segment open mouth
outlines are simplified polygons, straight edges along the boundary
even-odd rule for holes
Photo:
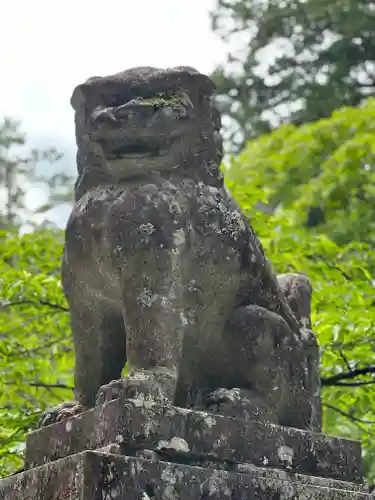
[[[145,158],[165,156],[169,153],[172,142],[182,135],[188,115],[188,111],[193,105],[188,95],[181,92],[171,95],[160,94],[150,98],[140,97],[135,98],[125,103],[116,102],[106,103],[107,107],[99,106],[91,112],[91,122],[92,128],[90,132],[91,139],[98,142],[106,153],[109,160],[114,160],[124,158]],[[176,121],[184,120],[183,126],[175,127]]]
[[[120,147],[111,150],[108,154],[108,159],[111,160],[117,159],[125,157],[149,157],[162,156],[168,154],[168,146],[164,144],[163,146],[150,145],[144,142],[135,142],[131,143],[125,144]]]

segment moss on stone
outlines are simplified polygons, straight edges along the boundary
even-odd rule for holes
[[[188,106],[192,107],[193,105],[190,98],[186,92],[179,92],[171,94],[160,92],[154,96],[150,98],[145,98],[141,97],[137,98],[142,104],[155,106],[156,107],[167,107],[178,108],[182,106],[186,107]]]

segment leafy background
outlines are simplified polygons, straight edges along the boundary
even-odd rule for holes
[[[229,55],[227,63],[212,74],[218,86],[218,102],[225,115],[224,133],[230,154],[223,164],[227,186],[239,203],[260,237],[268,255],[278,273],[299,271],[307,273],[313,282],[313,324],[321,345],[321,373],[324,408],[324,432],[361,440],[363,444],[365,475],[370,484],[375,481],[375,364],[373,350],[375,331],[375,134],[374,22],[375,2],[354,0],[328,3],[320,0],[293,1],[259,0],[218,0],[212,19],[214,32],[229,41],[239,33],[243,35],[243,45]],[[72,179],[64,174],[57,150],[31,151],[22,156],[18,148],[27,144],[18,124],[6,118],[0,127],[0,178],[7,200],[0,212],[0,418],[0,473],[5,476],[21,467],[26,432],[34,428],[41,411],[61,401],[71,399],[73,358],[68,309],[61,288],[60,273],[63,233],[50,219],[50,209],[59,205],[72,203]],[[48,200],[30,214],[24,202],[25,183],[43,185]],[[278,43],[278,54],[262,73],[258,71],[261,50]],[[52,175],[42,176],[37,167],[41,161],[53,162]],[[36,224],[35,212],[43,216]]]

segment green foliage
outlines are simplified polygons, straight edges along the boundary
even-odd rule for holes
[[[232,193],[241,200],[242,208],[251,215],[251,222],[261,238],[266,251],[278,272],[306,272],[312,280],[314,288],[313,307],[313,325],[322,346],[322,361],[321,368],[325,406],[324,430],[329,433],[363,440],[366,454],[366,473],[369,478],[375,477],[375,470],[371,467],[373,451],[373,427],[366,421],[375,421],[375,388],[371,374],[350,378],[344,376],[354,370],[372,365],[375,315],[372,275],[375,265],[371,250],[364,244],[351,244],[340,247],[324,235],[312,235],[305,229],[297,229],[290,224],[286,211],[270,215],[254,209],[259,192],[255,187],[249,189],[245,203],[242,193],[242,186],[231,184]],[[62,401],[72,399],[72,377],[73,359],[67,308],[61,289],[59,266],[62,249],[62,235],[58,232],[38,231],[21,237],[4,233],[0,246],[1,263],[0,299],[3,307],[0,312],[1,351],[0,416],[3,425],[0,437],[0,474],[6,474],[20,466],[24,440],[28,430],[33,428],[41,411]],[[347,383],[360,384],[367,381],[369,385],[347,386],[338,384]],[[344,377],[336,382],[331,377],[339,375]]]
[[[0,367],[2,376],[0,380],[0,417],[2,424],[0,432],[0,475],[14,470],[22,461],[20,455],[23,450],[25,435],[34,425],[40,411],[67,398],[71,398],[71,389],[63,389],[72,385],[72,351],[69,332],[68,313],[61,290],[59,271],[59,262],[62,250],[62,237],[60,232],[42,230],[20,237],[15,231],[23,224],[38,228],[33,215],[42,213],[48,218],[48,211],[59,204],[70,202],[72,190],[72,177],[57,169],[48,176],[40,175],[38,167],[41,162],[56,163],[62,156],[53,148],[44,151],[33,149],[26,151],[26,141],[18,122],[6,117],[0,125],[0,180],[2,193],[0,207]],[[43,188],[47,195],[46,201],[31,213],[25,200],[28,189],[35,186]],[[46,217],[41,227],[51,225]]]
[[[241,149],[244,140],[266,132],[283,123],[303,123],[329,116],[333,110],[344,105],[357,106],[364,96],[374,95],[375,84],[373,68],[375,49],[375,10],[373,0],[343,0],[335,2],[324,2],[320,0],[218,0],[216,8],[212,15],[213,29],[222,39],[230,44],[230,51],[225,65],[216,69],[213,76],[218,88],[223,109],[231,119],[231,138],[237,149]]]
[[[60,231],[47,231],[40,228],[51,225],[47,218],[50,208],[70,201],[72,197],[72,177],[55,168],[53,173],[47,176],[40,175],[38,167],[41,162],[55,164],[62,156],[53,148],[43,151],[32,149],[26,152],[26,141],[18,122],[6,117],[0,125],[0,180],[2,191],[0,213],[0,369],[2,376],[0,380],[0,417],[2,424],[0,432],[0,476],[9,473],[22,463],[21,458],[26,432],[33,427],[41,411],[65,399],[71,399],[72,373],[73,358],[69,331],[68,312],[62,293],[59,272],[59,263],[62,251],[62,236]],[[46,201],[32,212],[28,208],[25,198],[28,190],[34,186],[42,187],[47,195]],[[38,228],[34,218],[34,214],[45,214],[45,220],[38,231],[21,237],[15,232],[24,224]]]
[[[321,233],[327,234],[337,243],[347,243],[351,241],[367,242],[374,245],[375,239],[375,99],[370,98],[357,108],[344,107],[334,112],[331,117],[309,124],[299,126],[285,125],[269,134],[249,142],[239,156],[233,160],[227,174],[229,186],[235,188],[239,201],[248,207],[250,194],[256,187],[258,202],[272,210],[277,209],[289,210],[288,218],[293,227],[299,227],[305,224],[310,207],[321,207],[325,216],[325,222],[316,228]]]
[[[375,298],[374,285],[375,259],[372,249],[365,244],[355,243],[339,246],[326,236],[311,232],[304,228],[299,228],[290,223],[289,217],[291,212],[281,210],[271,216],[254,208],[257,204],[259,193],[257,187],[248,183],[246,187],[229,181],[228,185],[244,210],[250,215],[251,223],[260,237],[266,252],[278,273],[295,272],[305,272],[313,282],[313,330],[317,335],[322,348],[321,371],[323,387],[324,415],[324,433],[362,440],[364,446],[365,470],[368,479],[373,481],[375,477],[375,451],[373,445],[375,434],[375,381],[370,368],[375,372],[373,346],[375,338]],[[355,369],[364,369],[369,372],[361,376],[355,376]],[[337,381],[331,377],[339,375]]]
[[[322,347],[321,373],[323,385],[324,415],[324,432],[361,440],[364,446],[366,476],[373,481],[375,477],[375,449],[373,445],[375,429],[375,369],[373,345],[375,338],[375,259],[373,248],[375,241],[375,215],[374,126],[375,100],[369,99],[361,108],[344,108],[334,112],[331,118],[300,126],[286,125],[271,133],[248,142],[242,153],[233,159],[225,166],[227,186],[248,215],[264,246],[266,253],[279,273],[299,271],[306,273],[313,282],[313,328]],[[313,229],[306,228],[306,213],[309,206],[322,206],[326,218],[325,223]]]
[[[331,118],[301,126],[288,125],[248,143],[244,151],[225,166],[227,184],[261,238],[267,254],[278,272],[305,272],[313,282],[313,326],[322,347],[321,370],[324,406],[324,431],[330,434],[360,439],[364,445],[366,477],[375,480],[375,449],[373,445],[375,428],[375,368],[373,348],[375,337],[375,258],[373,254],[374,234],[374,142],[373,135],[375,102],[371,99],[358,109],[344,108],[334,113]],[[62,234],[57,231],[39,230],[23,236],[6,231],[0,237],[0,368],[0,417],[2,424],[0,435],[0,474],[9,473],[20,465],[25,435],[34,425],[41,411],[62,401],[72,399],[73,360],[68,313],[60,282],[60,260],[62,252]],[[322,206],[326,217],[325,224],[312,229],[305,226],[307,206]]]
[[[33,428],[42,411],[64,400],[71,400],[73,396],[71,392],[73,359],[68,312],[61,288],[60,275],[60,262],[62,251],[62,232],[41,230],[21,237],[15,234],[3,232],[0,237],[0,371],[2,375],[0,379],[0,419],[2,423],[0,434],[0,475],[5,475],[22,464],[21,456],[27,431]]]

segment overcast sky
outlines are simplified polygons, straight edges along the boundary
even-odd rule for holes
[[[75,145],[74,140],[73,115],[69,102],[72,90],[79,83],[91,76],[111,74],[133,66],[146,65],[164,67],[179,65],[190,65],[207,74],[225,58],[226,47],[210,29],[209,11],[215,6],[215,0],[45,0],[13,0],[0,6],[0,45],[2,49],[0,89],[0,117],[6,115],[20,119],[31,146],[53,145],[66,154],[67,165],[74,170]]]

